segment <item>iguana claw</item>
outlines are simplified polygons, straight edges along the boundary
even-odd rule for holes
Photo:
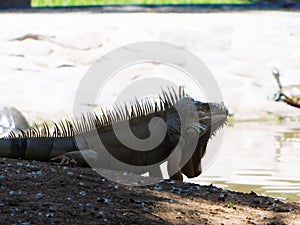
[[[73,166],[76,166],[77,165],[77,161],[74,159],[68,156],[64,155],[60,155],[60,156],[55,157],[51,159],[50,158],[50,162],[54,164],[55,165]]]

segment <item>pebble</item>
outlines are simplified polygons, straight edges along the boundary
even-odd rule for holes
[[[46,214],[45,217],[49,218],[53,218],[54,217],[54,213],[52,212],[50,212]]]
[[[163,189],[161,186],[155,186],[153,189],[157,191],[159,191]]]
[[[224,194],[220,194],[218,198],[218,201],[223,201],[224,202],[226,197],[225,196]]]
[[[71,176],[75,175],[74,174],[74,172],[73,171],[69,171],[67,174]]]
[[[193,188],[197,190],[198,191],[201,189],[200,186],[194,186]]]
[[[32,223],[28,222],[22,222],[21,225],[30,225]]]
[[[18,162],[17,165],[19,166],[23,166],[24,164],[22,162]]]
[[[263,204],[263,201],[259,199],[258,200],[254,200],[253,203],[256,204],[261,204],[259,205]]]
[[[106,203],[106,204],[111,202],[111,200],[107,198],[99,198],[98,196],[97,201],[98,202]]]
[[[176,184],[178,182],[174,180],[171,180],[167,183],[172,184]]]
[[[9,195],[15,195],[17,193],[15,191],[11,191],[10,190]]]
[[[175,193],[173,192],[176,192],[179,196],[183,190],[181,189],[183,188],[173,187],[172,186],[171,192]]]
[[[80,174],[76,177],[81,179],[85,177],[84,175]]]
[[[43,198],[43,194],[39,192],[39,193],[36,194],[36,197],[39,198]]]
[[[78,193],[82,196],[86,196],[88,194],[84,191],[82,191]]]
[[[43,175],[43,171],[41,170],[38,171],[28,172],[29,175]]]
[[[37,171],[41,169],[36,165],[31,165],[29,162],[26,166],[32,170],[33,171]]]
[[[99,211],[96,215],[95,217],[97,218],[101,218],[105,215],[104,211]]]

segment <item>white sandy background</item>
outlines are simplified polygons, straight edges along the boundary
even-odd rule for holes
[[[270,71],[275,65],[282,73],[282,81],[283,85],[300,84],[300,12],[260,12],[183,14],[134,14],[108,14],[83,12],[69,13],[8,13],[0,14],[0,24],[1,28],[0,39],[0,104],[14,106],[24,113],[25,117],[31,122],[38,120],[56,120],[65,116],[72,117],[74,98],[80,81],[90,66],[98,59],[106,53],[120,46],[141,41],[164,41],[184,47],[195,54],[209,67],[220,87],[224,97],[224,102],[237,119],[256,119],[276,115],[299,117],[299,110],[290,107],[283,103],[278,103],[268,99],[278,89]],[[43,35],[43,40],[26,39],[22,41],[12,40],[27,34]],[[121,82],[114,87],[114,93],[123,86]],[[142,75],[143,67],[133,72],[137,75]]]

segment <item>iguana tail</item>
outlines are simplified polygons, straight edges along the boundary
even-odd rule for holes
[[[6,138],[0,139],[0,150],[1,148],[0,155],[1,157],[16,158],[28,159],[32,160],[47,161],[53,158],[66,153],[69,152],[78,150],[75,141],[74,137],[34,137],[30,138],[22,137],[18,137],[14,138]]]

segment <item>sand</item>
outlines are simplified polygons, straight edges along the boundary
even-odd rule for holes
[[[192,14],[175,14],[131,13],[127,14],[86,12],[48,13],[8,13],[0,14],[0,25],[3,31],[0,35],[0,84],[0,105],[13,106],[20,110],[31,123],[42,120],[56,120],[65,116],[72,117],[74,99],[81,80],[90,67],[102,56],[116,48],[124,45],[142,41],[160,41],[178,45],[185,48],[195,54],[208,66],[219,86],[224,98],[224,102],[237,120],[262,119],[275,119],[279,116],[286,116],[299,119],[299,114],[297,110],[282,103],[274,102],[271,98],[277,89],[275,81],[272,76],[271,71],[274,66],[281,70],[283,85],[300,84],[299,76],[300,72],[300,13],[296,12],[257,11],[245,12],[210,13]],[[115,84],[111,96],[107,96],[107,103],[124,84],[120,81]],[[143,73],[143,68],[134,70],[132,75],[139,75]],[[29,34],[40,35],[38,41],[34,36],[16,40]]]

